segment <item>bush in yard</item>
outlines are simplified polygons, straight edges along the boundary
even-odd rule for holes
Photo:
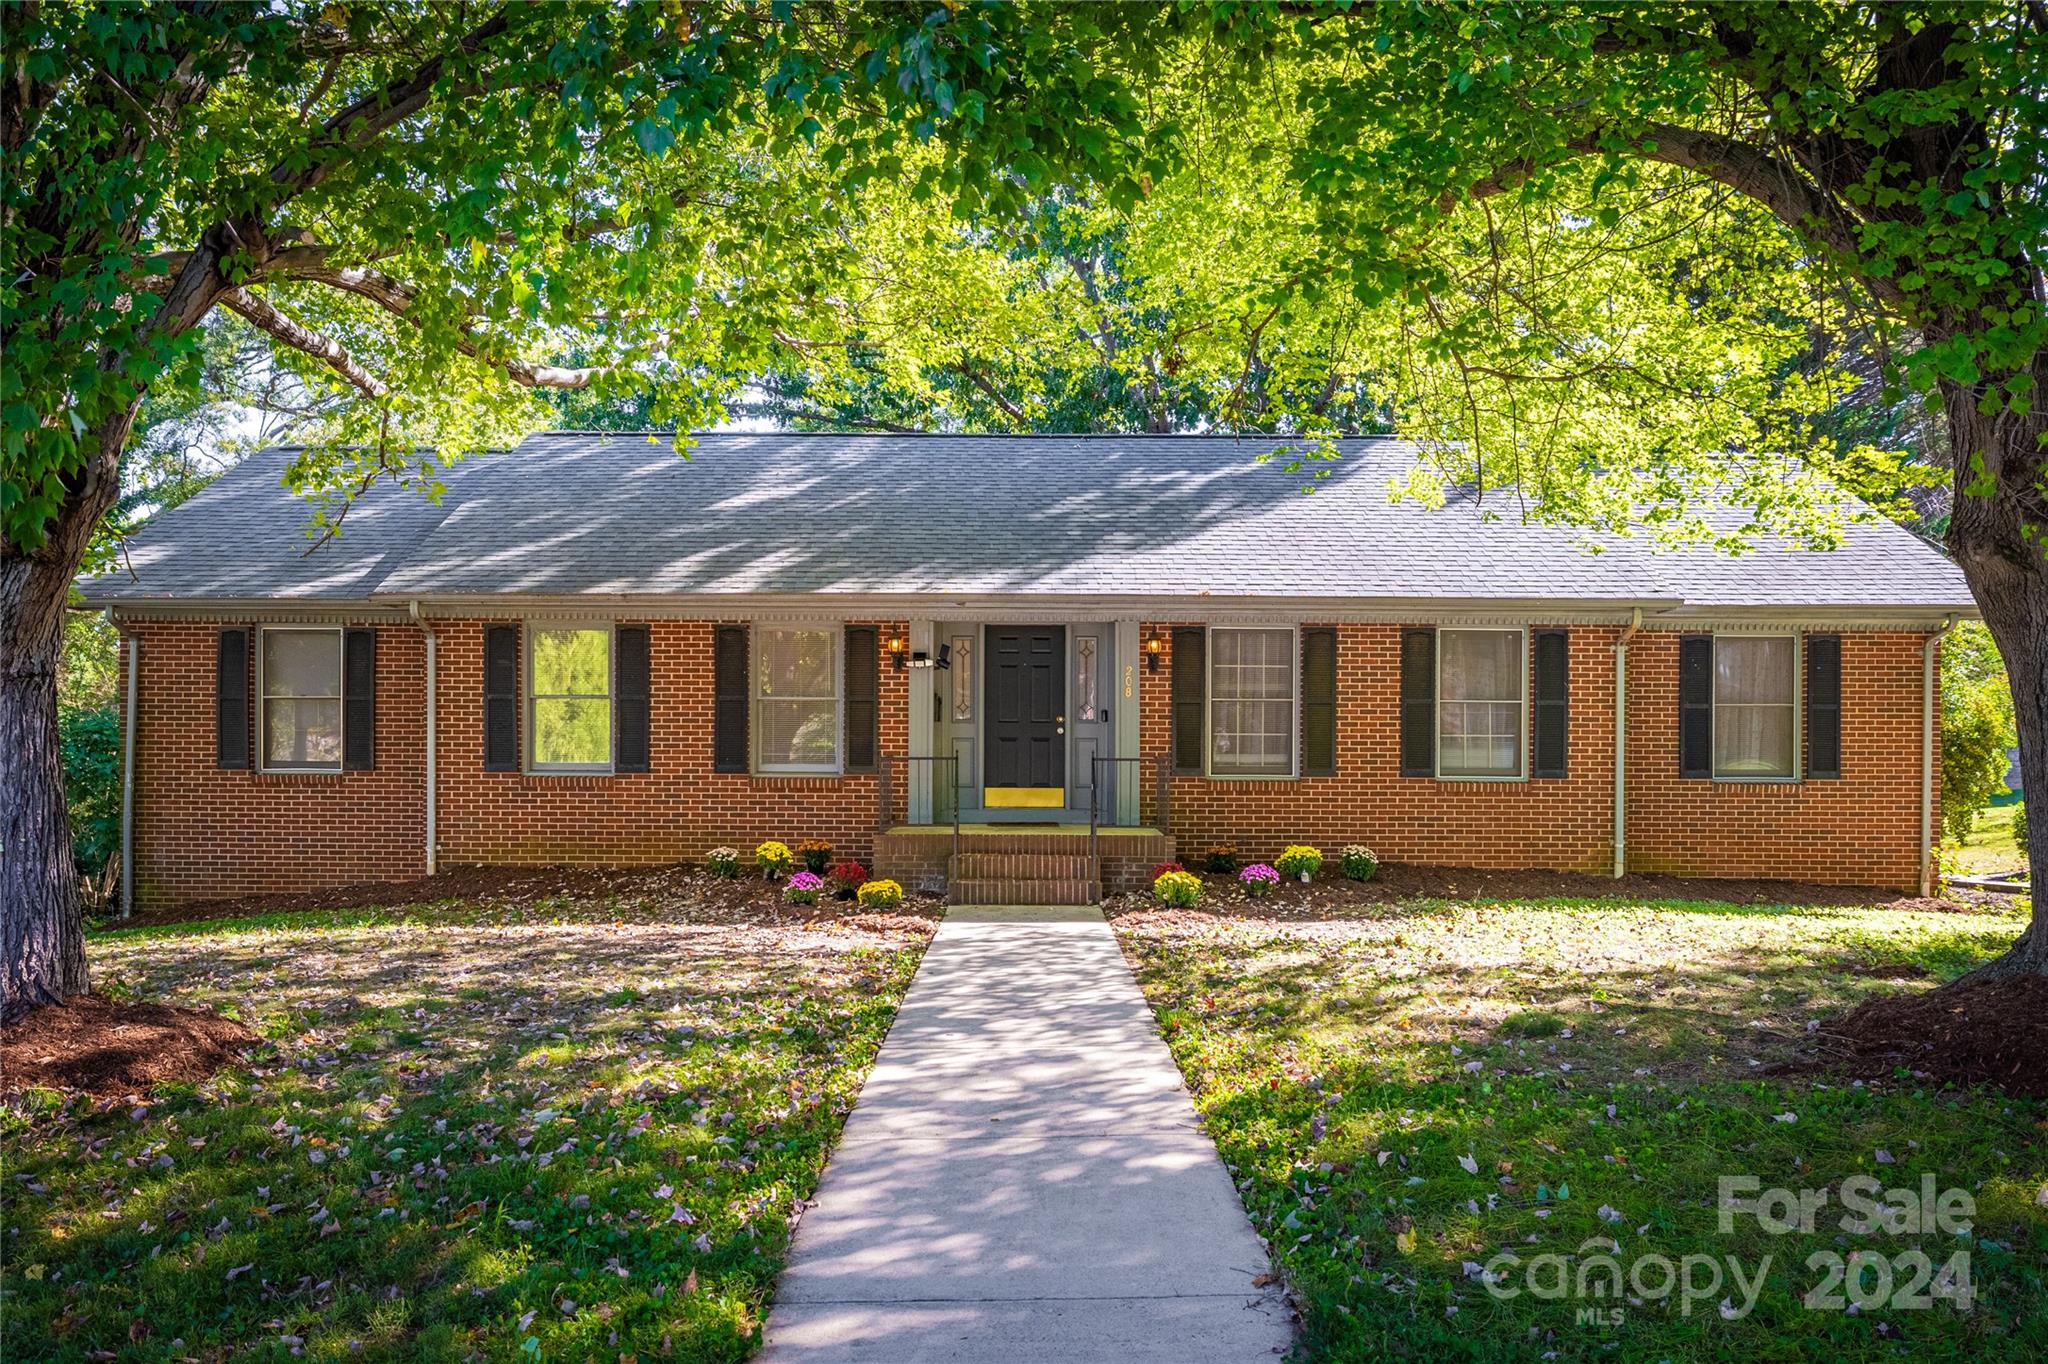
[[[60,753],[73,842],[74,865],[84,887],[89,905],[98,908],[110,899],[119,871],[121,792],[121,739],[117,715],[112,706],[62,709],[58,717]]]
[[[1361,882],[1369,880],[1377,873],[1378,861],[1375,853],[1361,845],[1349,845],[1341,852],[1341,869],[1346,878]]]
[[[827,841],[815,839],[808,839],[799,844],[795,854],[804,864],[807,870],[815,875],[823,875],[830,864],[833,851],[832,845]]]
[[[818,902],[827,886],[825,880],[815,873],[807,870],[797,873],[790,878],[785,888],[785,899],[792,904],[810,905]]]
[[[1979,814],[2005,788],[2004,777],[2009,765],[2007,747],[2016,741],[2012,694],[2000,655],[1982,623],[1966,622],[1958,626],[1940,648],[1941,672],[1940,800],[1943,823],[1950,839],[1961,844],[1968,836]]]
[[[1154,865],[1150,874],[1155,882],[1161,877],[1169,873],[1186,871],[1184,865],[1178,861],[1171,861]]]
[[[884,879],[865,882],[859,888],[857,894],[858,903],[864,908],[875,909],[888,909],[900,905],[904,893],[900,884],[893,880]]]
[[[721,878],[730,879],[737,877],[740,866],[740,854],[736,849],[729,847],[718,847],[709,851],[705,858],[705,867],[713,875]]]
[[[1198,877],[1176,867],[1159,874],[1153,881],[1153,891],[1156,901],[1171,907],[1192,907],[1201,899],[1202,885]]]
[[[758,845],[754,853],[756,864],[770,881],[778,879],[793,865],[794,859],[790,849],[782,842],[771,840]]]
[[[2023,862],[2027,858],[2029,842],[2026,807],[2022,804],[2015,807],[2011,822],[2013,842]]]
[[[1324,859],[1319,849],[1306,845],[1289,845],[1273,865],[1282,875],[1306,881],[1311,880],[1320,869]]]
[[[858,887],[868,879],[868,870],[856,860],[847,859],[833,865],[827,873],[827,879],[832,883],[839,898],[850,899],[856,894]]]
[[[1237,877],[1247,897],[1254,900],[1262,898],[1280,883],[1281,875],[1271,864],[1255,863],[1242,869]]]
[[[1217,845],[1208,849],[1204,856],[1205,869],[1212,873],[1228,875],[1237,870],[1238,860],[1238,850],[1235,845]]]

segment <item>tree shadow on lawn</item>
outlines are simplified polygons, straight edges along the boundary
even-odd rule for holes
[[[787,1243],[791,1207],[810,1190],[914,968],[923,938],[910,933],[570,923],[493,928],[426,921],[372,927],[128,937],[95,943],[96,966],[135,994],[230,1006],[278,1045],[249,1071],[162,1092],[148,1102],[98,1105],[29,1094],[0,1119],[8,1160],[10,1329],[48,1342],[52,1357],[207,1358],[306,1352],[374,1359],[480,1356],[739,1358],[748,1352]]]
[[[2048,1224],[2035,1196],[2048,1180],[2047,1104],[1995,1092],[1764,1073],[1781,1061],[1820,1054],[1810,1022],[1897,987],[1883,954],[1828,920],[1761,935],[1756,920],[1717,920],[1735,931],[1699,937],[1685,924],[1663,945],[1640,931],[1602,951],[1556,922],[1527,924],[1525,935],[1461,914],[1362,926],[1148,933],[1142,922],[1121,926],[1200,1110],[1304,1308],[1309,1358],[1873,1358],[1974,1355],[1998,1335],[2048,1348],[2048,1296],[2040,1271]],[[1719,1257],[1723,1282],[1708,1299],[1539,1300],[1518,1277],[1499,1298],[1481,1278],[1499,1253],[1565,1256],[1572,1275],[1602,1252],[1628,1266],[1653,1255]],[[1803,1296],[1822,1281],[1808,1255],[1870,1250],[1892,1258],[1918,1248],[1939,1268],[1957,1249],[1968,1249],[1978,1304],[1968,1315],[1939,1300],[1923,1311],[1873,1304],[1855,1314],[1807,1308]],[[1979,1214],[1972,1235],[1858,1236],[1842,1231],[1841,1181],[1857,1173],[1915,1189],[1923,1175],[1972,1195]],[[1812,1234],[1767,1236],[1746,1216],[1726,1235],[1717,1230],[1718,1179],[1754,1175],[1763,1187],[1826,1190],[1831,1200]],[[1863,926],[1892,956],[1911,957],[1918,925],[1884,917]],[[1752,1275],[1767,1253],[1773,1259],[1754,1305],[1727,1279],[1730,1254]],[[1581,1326],[1575,1308],[1616,1306],[1622,1317]],[[1925,950],[1936,961],[1956,949],[1935,936]]]

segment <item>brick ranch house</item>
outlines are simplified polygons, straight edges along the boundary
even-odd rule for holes
[[[1836,552],[1670,553],[1519,521],[1505,498],[1390,503],[1386,486],[1414,454],[1397,440],[1351,440],[1308,496],[1269,438],[708,435],[686,462],[654,438],[553,432],[451,469],[439,504],[399,489],[375,490],[348,513],[341,535],[308,552],[307,509],[278,479],[290,452],[257,455],[135,538],[122,568],[80,584],[122,633],[128,891],[141,909],[202,898],[413,878],[457,864],[644,864],[699,859],[710,847],[817,837],[899,879],[950,876],[952,895],[1082,899],[1142,881],[1153,862],[1223,842],[1268,858],[1286,842],[1365,843],[1393,863],[1795,879],[1904,888],[1924,886],[1936,819],[1936,654],[1943,629],[1975,611],[1959,572],[1891,522],[1855,522]]]

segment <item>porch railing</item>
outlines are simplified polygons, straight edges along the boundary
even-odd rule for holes
[[[1169,759],[1163,755],[1151,757],[1121,757],[1096,755],[1091,758],[1090,805],[1090,856],[1099,858],[1100,832],[1103,820],[1104,767],[1109,766],[1120,777],[1129,764],[1135,776],[1141,777],[1146,764],[1152,765],[1155,781],[1155,818],[1157,826],[1163,831],[1170,828],[1170,783],[1171,769]],[[1142,803],[1139,817],[1142,824]]]
[[[909,755],[881,758],[878,769],[878,833],[886,832],[894,822],[894,774],[900,764],[907,778],[916,772],[918,764],[927,764],[932,777],[932,790],[935,796],[940,789],[939,774],[942,765],[948,776],[951,795],[952,852],[957,855],[960,845],[960,814],[961,806],[960,761],[958,755]],[[905,796],[908,801],[910,782],[905,781]],[[909,822],[909,809],[906,802],[905,823]]]

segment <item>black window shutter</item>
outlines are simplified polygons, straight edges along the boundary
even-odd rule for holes
[[[649,771],[650,669],[649,628],[645,625],[621,625],[615,630],[614,770],[618,772],[645,772]]]
[[[1840,637],[1833,635],[1810,635],[1805,638],[1806,662],[1806,718],[1807,776],[1811,779],[1839,779],[1841,775],[1841,682]]]
[[[720,772],[745,772],[749,770],[748,751],[748,629],[744,626],[718,626],[714,631],[714,770]]]
[[[1401,647],[1400,770],[1403,777],[1430,777],[1434,775],[1436,654],[1435,630],[1430,628],[1403,630]]]
[[[1206,686],[1206,637],[1202,628],[1183,628],[1172,631],[1172,674],[1171,678],[1173,770],[1177,773],[1201,773],[1204,769],[1204,705]]]
[[[1712,778],[1712,703],[1713,641],[1710,635],[1687,635],[1680,638],[1679,667],[1679,744],[1680,774],[1682,778]]]
[[[1533,698],[1533,777],[1559,779],[1567,776],[1569,659],[1567,630],[1548,629],[1532,632],[1532,650],[1534,658]]]
[[[878,736],[878,629],[871,625],[848,625],[844,632],[845,770],[851,772],[872,772],[877,768]]]
[[[1336,770],[1337,632],[1329,628],[1311,628],[1302,630],[1302,773],[1311,776],[1335,775]]]
[[[351,770],[372,770],[375,764],[376,631],[372,629],[348,629],[344,638],[343,694],[344,768]]]
[[[490,771],[519,771],[519,628],[513,624],[486,627],[484,638],[484,769]]]
[[[216,718],[216,765],[223,769],[246,769],[252,766],[249,670],[250,631],[241,627],[219,631],[217,651]]]

